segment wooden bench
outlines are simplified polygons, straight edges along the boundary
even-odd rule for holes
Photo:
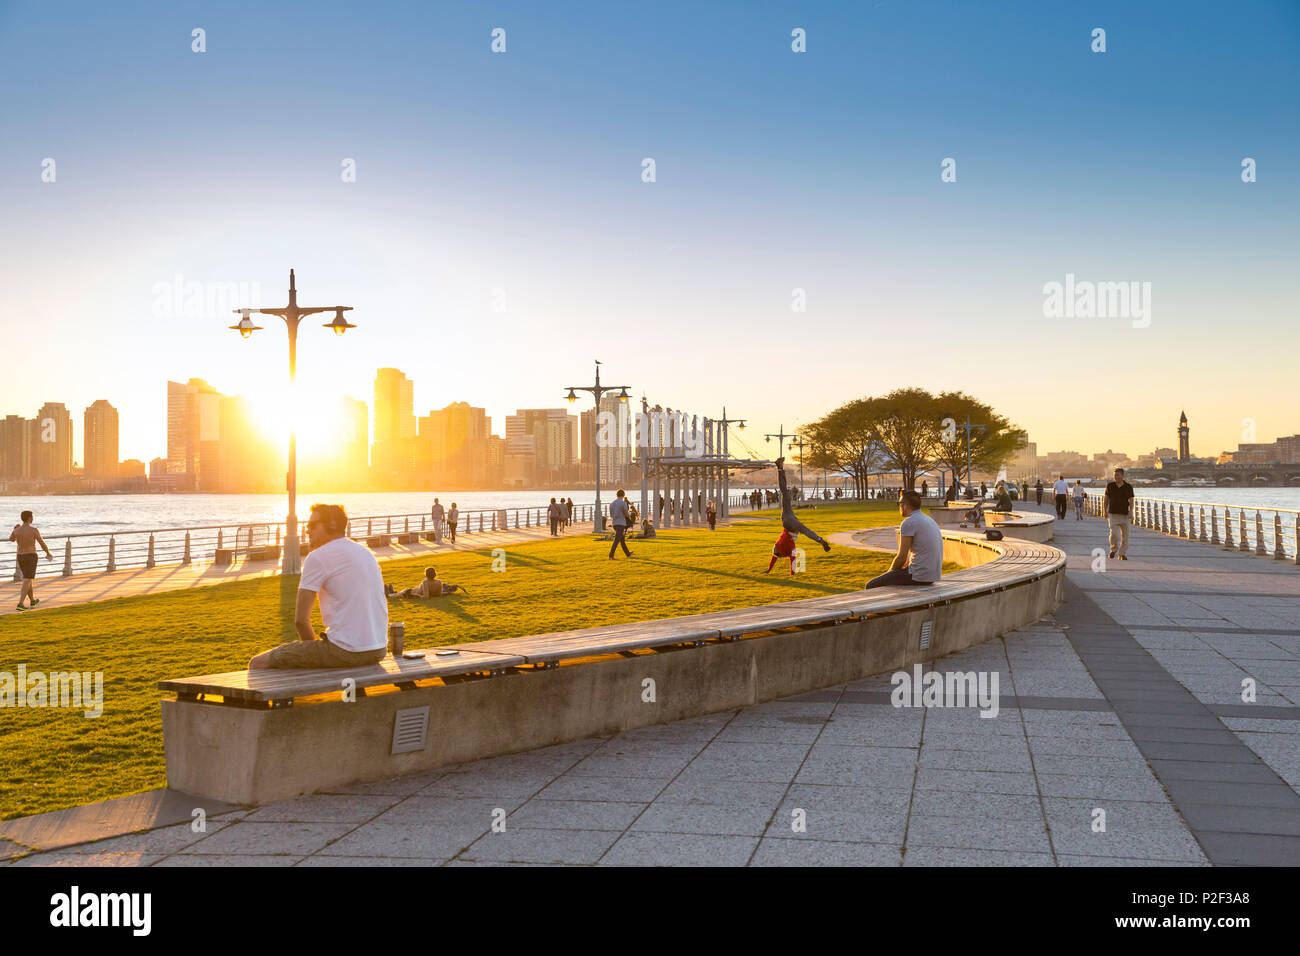
[[[391,540],[391,535],[385,534],[379,534],[366,537],[366,545],[372,549],[375,549],[390,546]]]
[[[159,688],[177,696],[162,703],[168,783],[174,789],[238,803],[258,803],[306,792],[704,714],[865,677],[962,649],[1041,618],[1061,601],[1065,554],[1047,545],[950,531],[944,533],[945,559],[965,565],[933,586],[861,590],[754,607],[434,648],[419,660],[390,659],[361,668],[239,671],[160,681]],[[325,696],[326,700],[294,707],[295,701]],[[341,693],[349,681],[355,700]]]
[[[244,554],[247,561],[279,561],[282,548],[268,545],[236,548],[220,548],[215,550],[214,564],[218,566],[229,566],[237,555]]]

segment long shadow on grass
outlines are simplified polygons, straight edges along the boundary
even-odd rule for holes
[[[636,559],[642,563],[674,568],[750,582],[759,583],[761,578],[768,577],[758,572],[748,575],[701,567],[694,565],[651,559]],[[842,594],[853,589],[837,588],[796,580],[787,581],[779,578],[774,580],[768,579],[773,583],[779,582],[783,586],[826,594]]]
[[[425,600],[417,599],[401,599],[390,602],[390,609],[396,609],[406,606],[420,606],[436,611],[440,610],[466,623],[477,624],[481,623],[480,619],[471,614],[449,596]]]

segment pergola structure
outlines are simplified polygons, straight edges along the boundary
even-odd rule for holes
[[[705,523],[707,502],[715,502],[719,520],[729,518],[729,476],[732,471],[749,471],[772,467],[772,462],[731,458],[725,425],[736,420],[710,418],[658,406],[651,410],[643,396],[641,418],[637,428],[638,456],[641,473],[641,515],[652,515],[656,527],[691,526]]]

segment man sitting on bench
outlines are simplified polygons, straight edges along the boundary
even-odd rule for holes
[[[426,567],[425,572],[425,577],[418,586],[397,591],[392,585],[385,585],[385,593],[387,597],[425,599],[433,598],[454,593],[459,591],[468,596],[467,590],[460,586],[439,581],[435,567]]]
[[[358,667],[379,662],[386,655],[388,630],[387,603],[383,595],[383,577],[374,555],[367,547],[346,537],[347,517],[341,506],[313,504],[307,528],[311,549],[302,565],[294,623],[299,639],[255,656],[249,663],[249,669]],[[319,638],[312,629],[311,612],[318,596],[326,630]]]
[[[921,498],[916,492],[908,490],[903,493],[899,501],[899,510],[904,519],[899,527],[899,548],[889,571],[870,580],[864,587],[869,588],[900,585],[907,586],[932,585],[940,580],[943,551],[943,538],[937,523],[921,510]]]

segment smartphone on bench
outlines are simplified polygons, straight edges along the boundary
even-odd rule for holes
[[[402,654],[402,658],[408,660],[424,659],[426,655],[424,651],[404,651]]]

